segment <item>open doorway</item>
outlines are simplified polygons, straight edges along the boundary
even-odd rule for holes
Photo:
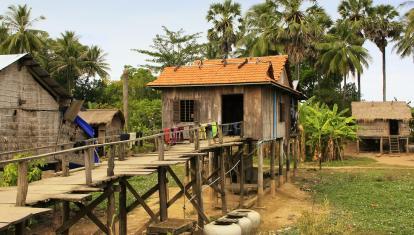
[[[232,95],[222,95],[222,124],[239,122],[243,121],[243,94],[236,94]],[[236,135],[240,134],[240,125],[233,125],[231,126],[226,126],[223,128],[223,132],[227,133],[229,135]]]
[[[399,135],[399,124],[398,120],[389,120],[389,125],[390,135]]]

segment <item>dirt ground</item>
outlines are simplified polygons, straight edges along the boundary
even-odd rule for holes
[[[251,209],[258,211],[262,217],[262,222],[259,231],[265,234],[275,234],[276,231],[289,226],[294,223],[300,216],[303,211],[312,209],[311,199],[309,194],[302,191],[294,185],[290,183],[286,183],[282,187],[277,189],[277,193],[274,197],[270,195],[270,192],[266,191],[263,207],[259,208],[253,206]],[[128,214],[128,234],[143,234],[145,225],[149,218],[148,214],[140,207]],[[182,197],[168,209],[168,214],[170,218],[192,218],[196,219],[197,215],[188,201]],[[70,234],[76,235],[85,234],[102,234],[97,231],[97,227],[88,220],[84,218],[70,229]],[[205,212],[209,218],[217,218],[221,216],[221,209],[214,206],[215,203],[209,202],[210,194],[209,188],[204,191],[203,198]],[[53,221],[49,220],[31,231],[31,234],[53,234]],[[228,204],[229,210],[234,209],[238,206],[239,196],[229,193]],[[148,200],[148,205],[155,211],[157,211],[158,197],[156,194]],[[171,197],[178,192],[178,188],[170,188],[169,193]],[[107,221],[103,212],[100,217],[102,222]]]
[[[410,153],[390,154],[368,153],[360,153],[360,154],[356,156],[361,157],[369,157],[374,159],[379,162],[378,163],[396,166],[401,166],[414,167],[414,153]]]

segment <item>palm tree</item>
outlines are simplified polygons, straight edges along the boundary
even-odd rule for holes
[[[43,43],[40,38],[39,35],[47,33],[33,28],[33,25],[37,22],[46,18],[42,16],[32,19],[31,8],[26,5],[19,5],[17,6],[13,5],[8,7],[9,10],[4,17],[3,21],[10,34],[1,44],[6,53],[20,53],[29,52],[31,53],[40,49]]]
[[[338,11],[344,21],[345,20],[350,21],[355,32],[361,39],[361,46],[364,44],[365,38],[363,31],[364,20],[367,18],[372,8],[372,0],[342,0],[338,8]],[[357,76],[358,92],[359,100],[361,97],[361,75],[358,71]]]
[[[55,53],[52,63],[52,74],[63,79],[66,84],[70,94],[72,94],[73,89],[76,82],[82,75],[87,64],[85,59],[87,54],[87,48],[79,42],[79,38],[74,32],[70,31],[66,31],[60,35],[62,37],[57,39],[54,48]]]
[[[276,40],[279,29],[280,31],[281,14],[282,13],[278,12],[277,6],[274,1],[266,0],[266,2],[258,4],[251,7],[247,13],[244,21],[246,28],[246,34],[241,40],[242,46],[244,47],[238,50],[242,51],[242,56],[260,56],[280,54],[278,53],[283,50],[282,46]]]
[[[395,47],[397,49],[397,53],[401,55],[401,57],[405,57],[412,56],[414,60],[414,8],[412,8],[405,14],[403,24],[404,22],[404,28],[405,28],[403,37],[401,37]],[[410,3],[414,5],[414,1],[410,1],[405,3],[405,5]]]
[[[306,56],[305,54],[306,50],[310,43],[309,36],[309,28],[306,19],[306,10],[302,11],[302,6],[307,0],[276,0],[277,4],[282,7],[282,17],[283,21],[282,30],[279,31],[278,39],[281,43],[285,45],[285,52],[288,54],[291,61],[295,66],[296,74],[298,81],[300,77],[300,64]],[[310,0],[309,0],[311,2],[315,2]]]
[[[241,7],[240,4],[232,2],[232,0],[226,0],[222,3],[215,3],[211,5],[208,12],[206,17],[207,21],[213,24],[213,27],[208,30],[208,37],[209,41],[218,42],[220,46],[221,52],[226,59],[232,51],[232,46],[235,45],[239,38],[242,27]]]
[[[100,48],[97,46],[91,46],[87,51],[85,57],[85,71],[87,76],[90,77],[94,77],[97,75],[102,78],[109,76],[108,72],[106,72],[110,70],[108,63],[106,62],[106,58],[107,54]]]
[[[4,42],[8,37],[8,30],[4,25],[0,24],[0,42]],[[0,53],[5,53],[2,49],[0,45]],[[1,21],[1,17],[0,19]]]
[[[383,90],[383,101],[386,101],[386,48],[388,44],[389,40],[393,40],[397,39],[400,35],[402,28],[402,26],[398,19],[399,14],[393,6],[389,5],[378,5],[372,9],[369,16],[364,28],[365,28],[366,36],[373,42],[374,42],[381,52],[382,56]]]
[[[370,59],[367,49],[361,46],[351,29],[349,30],[350,25],[346,22],[341,22],[339,21],[331,34],[327,35],[327,42],[325,42],[318,44],[318,49],[321,50],[322,55],[317,63],[325,73],[329,75],[338,75],[342,77],[344,81],[344,97],[346,93],[346,80],[349,74],[355,75],[356,72],[362,73],[365,66],[366,68]]]

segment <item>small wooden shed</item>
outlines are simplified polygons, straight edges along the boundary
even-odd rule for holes
[[[290,136],[291,132],[295,130],[297,102],[304,97],[299,91],[294,88],[289,72],[288,57],[284,55],[277,56],[223,59],[217,59],[197,61],[188,66],[170,67],[165,68],[156,80],[147,85],[162,91],[162,127],[167,128],[183,125],[190,125],[195,122],[204,123],[217,122],[221,124],[243,122],[243,131],[244,137],[256,140]]]
[[[357,133],[359,140],[357,143],[357,151],[363,150],[368,151],[378,151],[382,153],[384,149],[384,146],[387,147],[390,153],[397,153],[403,150],[408,151],[408,142],[410,134],[410,130],[409,123],[412,118],[411,109],[409,105],[405,102],[397,101],[392,101],[388,102],[352,102],[352,114],[356,119],[359,127]]]
[[[117,135],[121,134],[122,130],[124,129],[125,121],[123,113],[117,109],[87,109],[89,110],[79,112],[78,115],[94,128],[96,137],[98,138],[100,143],[104,143],[104,142],[109,140],[113,136],[115,141]]]

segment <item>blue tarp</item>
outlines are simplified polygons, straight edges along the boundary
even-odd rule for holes
[[[77,116],[74,121],[86,134],[89,138],[95,138],[95,132],[92,126],[91,126],[84,120],[81,117]],[[97,163],[99,162],[99,156],[97,155],[96,148],[94,151],[94,162]]]

